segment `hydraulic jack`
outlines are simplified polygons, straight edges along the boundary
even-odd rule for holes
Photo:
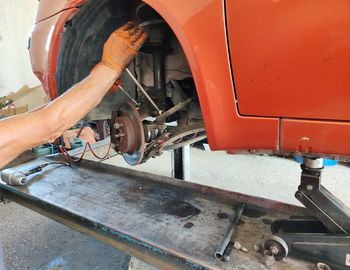
[[[271,229],[274,236],[270,239],[265,241],[263,246],[266,252],[277,260],[281,260],[289,253],[309,260],[318,262],[319,269],[350,269],[350,209],[324,187],[321,184],[321,176],[323,168],[323,158],[305,159],[305,162],[301,166],[302,171],[301,176],[301,183],[295,196],[300,202],[316,216],[308,218],[302,217],[292,217],[287,220],[278,220],[271,225]]]

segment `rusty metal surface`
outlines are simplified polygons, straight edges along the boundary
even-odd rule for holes
[[[270,233],[269,224],[274,220],[305,212],[300,208],[231,192],[131,170],[83,160],[78,167],[70,168],[64,167],[53,169],[48,169],[41,174],[36,175],[27,187],[13,187],[0,184],[0,194],[68,226],[90,235],[144,261],[162,268],[173,269],[177,268],[200,269],[268,269],[260,263],[261,255],[252,250],[252,246],[259,243]],[[247,254],[238,251],[234,251],[230,262],[220,262],[214,258],[215,251],[229,224],[229,217],[233,212],[233,205],[242,200],[248,204],[238,228],[237,240],[250,250]],[[313,269],[311,264],[289,259],[277,265],[275,269]],[[281,211],[289,214],[277,214],[266,209]],[[262,208],[257,205],[268,207]]]

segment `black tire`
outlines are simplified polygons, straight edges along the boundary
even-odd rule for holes
[[[114,30],[126,23],[129,19],[130,1],[126,0],[90,0],[84,4],[78,12],[70,21],[66,23],[66,27],[60,49],[56,76],[57,82],[58,93],[62,94],[72,86],[86,77],[94,66],[100,61],[102,53],[103,44]]]

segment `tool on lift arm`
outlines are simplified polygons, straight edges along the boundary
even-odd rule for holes
[[[44,168],[50,165],[62,165],[71,166],[69,165],[71,164],[57,161],[52,161],[54,162],[46,162],[35,166],[30,168],[26,168],[21,166],[13,168],[9,168],[2,171],[1,172],[1,180],[6,183],[10,185],[17,186],[22,186],[26,185],[29,181],[28,175],[29,176],[35,174],[42,171]]]
[[[300,202],[316,216],[316,218],[307,218],[293,217],[288,220],[278,220],[271,225],[271,229],[274,236],[263,243],[263,248],[272,252],[276,260],[281,260],[287,256],[289,251],[293,255],[302,257],[325,265],[326,269],[336,269],[343,270],[350,269],[350,209],[329,191],[321,185],[321,176],[323,168],[323,158],[313,159],[308,158],[301,166],[302,171],[301,176],[301,183],[295,196]]]

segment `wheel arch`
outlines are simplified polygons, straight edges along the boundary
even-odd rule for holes
[[[161,15],[173,31],[179,42],[184,52],[194,78],[207,132],[209,142],[213,150],[248,149],[278,149],[278,119],[251,117],[241,117],[237,110],[232,79],[226,31],[224,0],[218,0],[187,0],[186,7],[178,1],[147,0],[143,1]]]

